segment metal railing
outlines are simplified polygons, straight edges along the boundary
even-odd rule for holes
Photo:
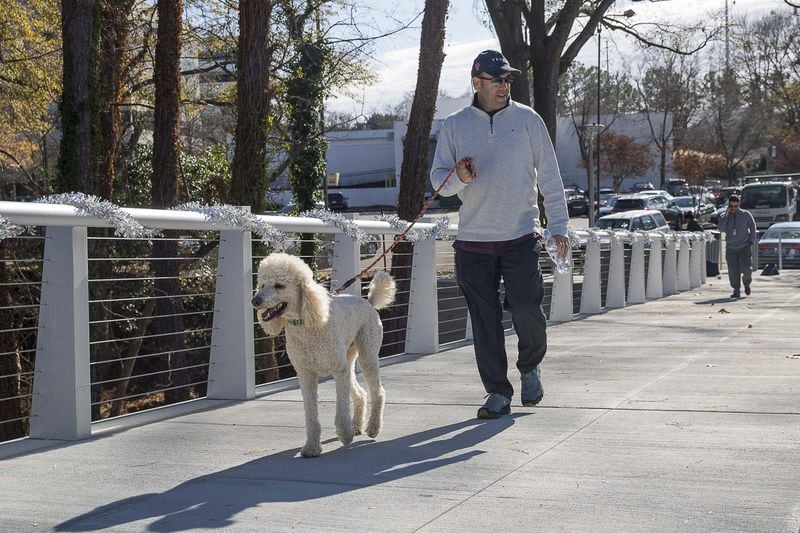
[[[250,303],[258,261],[273,250],[244,229],[209,221],[200,212],[124,209],[144,226],[164,231],[164,237],[132,239],[111,236],[106,220],[81,215],[71,206],[0,202],[0,214],[15,224],[35,226],[37,234],[1,240],[0,311],[7,319],[0,335],[0,434],[35,437],[74,440],[90,436],[93,422],[195,399],[253,399],[257,386],[294,376],[282,337],[267,337],[258,325]],[[578,231],[572,254],[573,272],[566,274],[554,273],[545,254],[540,261],[545,282],[545,312],[553,322],[571,321],[576,313],[594,313],[694,288],[705,281],[706,247],[720,245],[706,234],[640,234]],[[392,271],[404,284],[395,307],[382,312],[385,334],[381,355],[434,353],[446,345],[471,339],[469,314],[455,278],[454,253],[449,243],[429,240],[415,243],[409,269]],[[314,235],[319,282],[336,289],[384,250],[398,232],[387,222],[365,219],[353,220],[362,230],[378,238],[375,244],[361,245],[333,224],[309,217],[259,216],[283,232]],[[288,236],[281,250],[298,251],[302,243],[299,237]],[[349,294],[364,295],[367,281],[348,287]],[[388,255],[384,266],[391,268],[395,254]],[[446,233],[453,237],[458,228],[451,226]],[[420,230],[435,226],[423,221]],[[510,315],[503,324],[511,330]]]

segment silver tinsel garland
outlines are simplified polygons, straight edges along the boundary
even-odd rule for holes
[[[241,227],[259,236],[263,242],[275,248],[280,248],[287,235],[272,225],[266,222],[259,217],[241,208],[235,206],[218,204],[206,205],[195,202],[189,202],[172,208],[173,210],[199,213],[205,216],[208,221],[234,227]]]
[[[0,241],[11,237],[15,237],[21,234],[25,231],[25,227],[16,225],[10,222],[7,218],[0,215]]]
[[[151,237],[159,232],[151,228],[146,228],[129,214],[121,210],[119,206],[95,196],[77,192],[52,195],[36,200],[36,203],[69,205],[76,208],[79,215],[87,215],[102,219],[114,226],[115,230],[115,235],[127,238],[140,238]]]
[[[580,238],[577,233],[573,228],[568,228],[566,236],[572,248],[575,249],[579,248],[580,244]]]
[[[416,242],[435,239],[441,239],[445,240],[449,238],[447,234],[450,224],[450,217],[443,217],[435,219],[433,227],[419,230],[413,229],[408,232],[405,236],[405,240],[411,242]],[[405,221],[394,215],[383,214],[379,218],[380,221],[388,222],[391,228],[399,233],[404,232],[410,223]]]
[[[588,240],[591,242],[600,243],[602,240],[602,234],[600,231],[590,228],[587,231],[589,238]]]
[[[302,212],[299,216],[312,218],[316,218],[324,222],[333,224],[344,232],[354,241],[358,243],[373,242],[378,241],[374,235],[369,235],[365,232],[356,224],[351,220],[340,215],[324,209],[315,209]]]
[[[388,222],[391,228],[396,232],[401,233],[407,228],[408,222],[401,220],[398,216],[394,215],[385,214],[381,214],[378,219],[379,220],[384,222]]]

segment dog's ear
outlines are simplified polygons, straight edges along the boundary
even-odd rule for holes
[[[320,327],[326,324],[329,317],[330,297],[326,289],[310,279],[309,281],[301,285],[300,289],[302,294],[301,306],[300,313],[305,325],[311,327]]]
[[[269,335],[276,336],[280,335],[283,330],[285,326],[286,320],[282,317],[277,317],[265,323],[260,321],[262,328]]]

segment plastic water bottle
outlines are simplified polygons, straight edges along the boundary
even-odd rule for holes
[[[545,229],[543,233],[543,245],[553,263],[555,271],[562,274],[570,273],[571,266],[566,256],[562,257],[558,255],[558,246],[556,241],[549,230]]]

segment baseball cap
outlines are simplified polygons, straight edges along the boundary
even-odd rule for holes
[[[506,73],[519,74],[520,70],[511,67],[507,59],[500,52],[493,50],[485,50],[476,57],[472,65],[471,76],[477,76],[484,72],[493,76],[498,76]]]

